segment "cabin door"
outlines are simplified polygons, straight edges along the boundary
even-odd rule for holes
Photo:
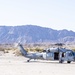
[[[59,54],[60,53],[56,52],[54,54],[54,60],[59,60]]]

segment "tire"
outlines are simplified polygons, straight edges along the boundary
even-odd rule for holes
[[[29,60],[26,61],[29,62]]]
[[[71,63],[71,61],[67,61],[67,63]]]

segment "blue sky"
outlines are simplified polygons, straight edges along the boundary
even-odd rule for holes
[[[0,0],[0,26],[3,25],[13,26],[18,25],[30,25],[28,24],[34,25],[38,25],[43,27],[47,27],[59,30],[64,29],[72,30],[75,31],[75,26],[74,28],[75,24],[75,0]]]

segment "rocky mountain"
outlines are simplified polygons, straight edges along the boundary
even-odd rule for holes
[[[30,25],[25,25],[21,26],[0,26],[0,43],[11,43],[18,42],[25,43],[29,43],[44,42],[75,42],[75,32],[66,30],[65,29],[63,30],[56,30],[49,28],[42,27],[38,26]]]

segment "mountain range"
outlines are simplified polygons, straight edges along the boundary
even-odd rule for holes
[[[36,43],[41,42],[39,43],[46,42],[63,42],[61,43],[70,42],[75,42],[75,32],[73,31],[69,31],[65,29],[61,30],[56,30],[49,28],[43,27],[32,25],[24,25],[20,26],[0,26],[0,44],[3,43],[13,43],[17,42],[26,43]]]

